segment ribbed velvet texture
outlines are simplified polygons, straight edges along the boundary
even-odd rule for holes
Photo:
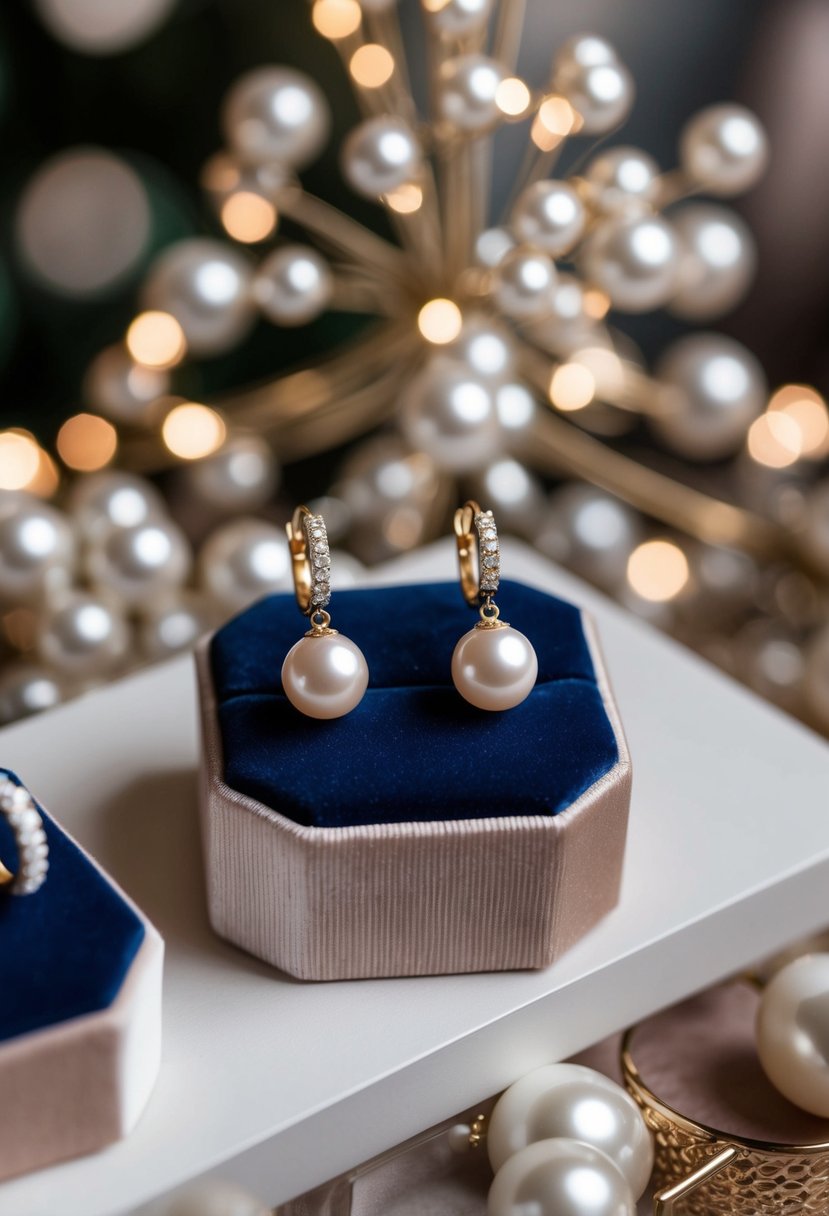
[[[523,704],[505,713],[482,712],[465,703],[451,684],[450,663],[455,643],[479,618],[462,601],[457,584],[447,583],[337,592],[332,605],[333,625],[362,648],[369,666],[371,683],[362,703],[350,714],[334,721],[314,721],[295,711],[283,694],[279,675],[284,656],[307,627],[291,595],[263,599],[219,630],[212,641],[211,658],[227,784],[306,826],[329,827],[384,823],[489,818],[510,815],[554,815],[566,808],[613,767],[619,757],[614,734],[604,708],[578,610],[573,605],[523,585],[505,581],[498,596],[503,618],[530,638],[538,654],[539,673],[536,687]]]
[[[48,840],[50,869],[45,884],[35,893],[22,897],[0,892],[0,1041],[108,1007],[115,998],[146,933],[140,919],[78,848],[38,806]],[[16,869],[15,839],[4,816],[0,815],[0,856]],[[21,784],[14,773],[0,769],[0,778],[8,777]]]

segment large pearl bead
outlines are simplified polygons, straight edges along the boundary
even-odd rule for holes
[[[117,528],[135,527],[152,519],[166,517],[165,501],[152,483],[133,474],[112,471],[88,474],[76,479],[69,492],[68,506],[84,538],[88,540]]]
[[[637,1199],[645,1190],[653,1168],[653,1142],[639,1109],[631,1097],[616,1083],[592,1069],[572,1064],[554,1064],[537,1069],[521,1078],[504,1092],[493,1109],[488,1126],[487,1147],[492,1168],[497,1172],[508,1158],[536,1141],[564,1137],[586,1143],[606,1154],[622,1172]]]
[[[241,159],[254,163],[280,161],[300,170],[316,157],[326,142],[330,126],[330,115],[325,95],[311,78],[291,67],[260,67],[242,76],[230,89],[223,105],[222,121],[228,142]]]
[[[405,121],[397,117],[384,115],[366,121],[355,127],[344,143],[341,160],[344,174],[351,188],[365,197],[376,198],[416,179],[421,171],[422,150],[417,137]]]
[[[279,468],[272,449],[265,439],[255,434],[238,434],[230,437],[219,451],[208,457],[189,463],[179,471],[180,480],[188,496],[192,495],[201,503],[223,512],[235,512],[258,509],[271,498],[279,482]]]
[[[91,584],[103,590],[113,590],[123,602],[131,607],[149,606],[161,594],[179,588],[189,575],[192,560],[189,543],[180,528],[171,521],[159,519],[149,521],[132,528],[115,529],[92,544],[86,558],[86,568]]]
[[[482,54],[471,53],[447,60],[440,68],[438,102],[441,116],[457,129],[472,134],[484,131],[500,119],[501,113],[496,103],[496,92],[505,75],[503,67],[494,60]]]
[[[598,210],[605,214],[619,214],[647,210],[655,203],[659,188],[659,168],[655,160],[646,153],[635,147],[622,146],[607,150],[592,159],[585,173],[591,199]]]
[[[678,260],[678,241],[670,224],[659,216],[642,217],[625,217],[603,221],[585,245],[582,260],[585,277],[606,292],[615,308],[632,313],[647,311],[666,303],[675,289]]]
[[[796,959],[777,973],[763,992],[757,1017],[757,1048],[763,1068],[772,1083],[794,1104],[819,1117],[829,1118],[829,954],[813,954]]]
[[[328,262],[314,249],[306,245],[292,244],[281,247],[268,256],[260,267],[254,283],[254,296],[262,311],[269,320],[281,326],[296,326],[305,324],[317,318],[328,305],[333,291],[333,278]]]
[[[533,319],[549,313],[551,307],[550,298],[556,279],[556,269],[549,255],[541,250],[526,246],[519,246],[507,253],[497,267],[494,277],[494,300],[504,314],[518,321]]]
[[[611,131],[626,118],[633,104],[635,89],[633,79],[625,66],[617,60],[598,62],[580,62],[576,56],[566,55],[556,59],[553,77],[553,89],[566,97],[582,119],[581,133],[598,135]],[[584,39],[586,45],[602,43],[600,39]]]
[[[605,1154],[587,1144],[564,1138],[543,1140],[530,1145],[508,1159],[499,1170],[490,1189],[488,1200],[488,1216],[621,1216],[635,1216],[636,1204],[631,1188],[622,1173]]]
[[[768,141],[760,122],[752,112],[738,104],[722,104],[705,108],[690,119],[680,135],[680,154],[683,167],[692,180],[709,192],[721,196],[730,196],[748,189],[759,179],[765,169],[768,159]]]
[[[473,314],[464,318],[463,325],[459,336],[447,349],[446,353],[466,365],[476,375],[482,377],[492,377],[500,379],[511,374],[515,365],[515,346],[511,333],[496,320],[482,314]]]
[[[84,680],[110,673],[127,655],[130,641],[129,627],[121,610],[104,597],[82,592],[69,593],[44,615],[38,641],[38,650],[43,661],[60,672]]]
[[[578,194],[567,182],[555,181],[538,181],[525,189],[519,197],[512,212],[511,221],[513,230],[520,241],[537,246],[553,257],[557,257],[569,252],[581,237],[586,225],[586,211]]]
[[[83,384],[83,396],[87,404],[115,422],[136,426],[152,426],[159,420],[159,399],[169,392],[170,380],[167,372],[135,364],[124,346],[120,344],[104,348],[88,367]]]
[[[434,11],[428,11],[428,19],[440,33],[448,38],[458,38],[481,30],[489,19],[494,0],[448,0],[441,7],[434,6]]]
[[[152,661],[160,660],[193,647],[198,639],[211,628],[214,622],[212,614],[203,598],[192,593],[185,593],[169,599],[163,598],[143,612],[138,631],[138,640],[143,653]]]
[[[145,308],[162,310],[173,315],[180,324],[190,352],[195,355],[214,355],[222,353],[237,345],[247,333],[255,320],[255,309],[251,290],[254,273],[247,259],[225,244],[209,238],[192,238],[175,243],[163,252],[151,266],[142,297]]]
[[[730,209],[712,204],[691,203],[674,213],[671,218],[681,243],[677,292],[670,302],[670,311],[683,319],[700,322],[717,318],[729,311],[742,299],[752,279],[756,263],[756,249],[753,238],[746,224]]]
[[[199,574],[201,584],[218,608],[228,613],[240,610],[269,592],[288,589],[291,583],[290,561],[283,531],[262,520],[243,518],[222,526],[212,533],[204,544],[199,555]]]
[[[0,676],[0,724],[4,725],[53,707],[64,699],[65,691],[61,681],[48,668],[25,663],[7,666]]]
[[[402,431],[413,447],[429,454],[441,468],[455,472],[464,472],[481,466],[494,457],[500,445],[500,428],[493,394],[486,382],[449,358],[436,356],[412,381],[402,399],[400,423]]]
[[[48,505],[29,495],[7,493],[0,496],[0,600],[10,604],[38,601],[51,591],[65,587],[70,581],[75,552],[75,543],[72,528],[64,515]]]
[[[290,703],[305,715],[317,719],[331,719],[341,717],[355,708],[363,698],[368,684],[368,666],[360,649],[348,638],[333,632],[316,637],[302,637],[289,651],[283,664],[281,675],[283,689]]]
[[[637,513],[618,499],[596,488],[580,483],[569,483],[556,490],[550,499],[550,510],[541,527],[537,540],[539,549],[558,563],[565,565],[606,590],[615,590],[625,579],[628,557],[643,538],[643,525]]]
[[[500,625],[482,628],[476,627],[461,637],[454,650],[451,666],[452,679],[460,695],[473,706],[490,711],[501,711],[513,708],[525,700],[535,685],[538,672],[538,662],[534,648],[524,635],[507,625]]]
[[[766,390],[765,377],[759,363],[750,352],[739,343],[725,336],[701,333],[688,335],[674,343],[661,358],[655,369],[664,409],[650,420],[653,429],[665,445],[689,459],[705,461],[723,458],[736,452],[743,443],[749,425],[761,413],[765,403]]]

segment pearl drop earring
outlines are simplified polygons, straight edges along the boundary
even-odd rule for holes
[[[356,644],[330,627],[330,614],[325,610],[331,599],[330,580],[331,560],[325,525],[321,515],[313,515],[307,507],[301,505],[295,511],[287,530],[296,597],[300,610],[310,619],[311,629],[289,651],[283,663],[281,674],[283,690],[293,706],[307,716],[318,719],[334,719],[345,715],[355,708],[362,699],[368,685],[368,669],[364,655]]]
[[[492,711],[501,711],[515,707],[526,699],[537,681],[538,665],[535,649],[524,635],[499,619],[499,610],[494,601],[500,578],[500,552],[496,526],[492,511],[484,511],[471,499],[456,511],[454,519],[462,591],[469,606],[479,607],[481,621],[458,641],[453,654],[451,668],[453,683],[462,697],[477,708]],[[477,551],[477,576],[475,570],[474,551]]]

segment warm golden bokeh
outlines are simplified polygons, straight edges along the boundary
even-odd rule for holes
[[[768,411],[779,412],[792,419],[800,430],[801,454],[812,459],[821,459],[829,453],[829,412],[824,398],[811,386],[796,384],[783,385],[774,393],[769,402]]]
[[[391,209],[400,214],[410,214],[419,210],[423,202],[423,190],[419,185],[412,183],[407,183],[402,185],[395,190],[383,196],[385,201]]]
[[[663,540],[649,540],[637,546],[631,554],[627,564],[627,578],[631,587],[641,598],[654,603],[663,603],[675,598],[685,587],[689,578],[689,568],[686,556],[674,542]]]
[[[790,466],[798,460],[802,452],[802,438],[800,428],[795,420],[783,412],[771,412],[762,415],[753,422],[748,432],[747,445],[750,456],[758,463],[766,467],[778,469]]]
[[[454,341],[460,333],[463,321],[460,308],[454,301],[443,298],[436,298],[423,305],[418,314],[418,328],[422,336],[428,341],[437,345],[443,345]]]
[[[581,125],[581,119],[566,98],[553,95],[544,99],[533,122],[530,134],[533,142],[541,151],[552,151],[569,135],[577,131]]]
[[[226,436],[226,427],[223,419],[216,411],[207,406],[197,403],[183,402],[172,409],[165,419],[162,428],[162,437],[169,451],[180,459],[193,460],[208,456],[220,448]]]
[[[71,469],[82,472],[92,472],[105,467],[114,457],[117,447],[117,433],[114,427],[103,418],[87,413],[79,413],[66,420],[60,428],[57,438],[57,449],[62,460]]]
[[[507,117],[519,117],[525,114],[531,104],[531,93],[525,82],[517,77],[508,77],[501,81],[497,87],[495,94],[495,102],[499,110]]]
[[[550,381],[549,396],[552,403],[557,409],[566,412],[577,411],[586,407],[594,399],[596,388],[596,380],[590,369],[579,363],[572,362],[563,364],[556,369]]]
[[[274,232],[277,224],[277,212],[273,204],[267,199],[251,191],[239,191],[230,195],[223,203],[221,209],[221,221],[229,236],[243,243],[256,243],[266,239]]]
[[[349,62],[349,69],[352,77],[356,83],[365,88],[378,88],[388,82],[394,73],[395,65],[394,58],[385,47],[374,43],[366,43],[355,51]]]
[[[41,461],[41,452],[36,440],[27,432],[14,429],[0,432],[0,490],[21,490],[30,488],[39,473]]]
[[[359,30],[362,17],[360,6],[357,0],[315,0],[312,11],[312,21],[318,32],[329,39],[336,40],[350,36]]]
[[[186,354],[186,343],[183,331],[177,320],[171,314],[161,311],[153,310],[141,313],[133,320],[127,332],[126,341],[127,347],[133,359],[144,366],[156,369],[166,369],[178,365]]]

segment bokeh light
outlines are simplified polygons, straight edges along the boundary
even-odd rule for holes
[[[462,326],[462,316],[460,308],[454,301],[443,298],[436,298],[423,305],[418,314],[418,328],[422,336],[432,344],[443,345],[454,341],[460,333]]]
[[[385,47],[374,43],[366,43],[355,51],[349,62],[349,69],[352,77],[356,83],[365,88],[378,88],[388,82],[394,73],[395,63],[393,56]]]
[[[355,33],[360,27],[362,14],[358,0],[315,0],[312,11],[312,20],[317,31],[325,37],[334,40],[345,38]]]
[[[267,199],[251,191],[241,190],[229,195],[222,204],[220,213],[222,225],[230,237],[243,243],[256,243],[264,240],[273,234],[277,224],[277,211],[273,204]]]
[[[83,472],[91,472],[104,468],[114,457],[117,447],[117,431],[106,419],[87,413],[80,413],[65,420],[58,433],[57,447],[60,457],[69,468]]]
[[[552,403],[556,408],[564,412],[573,412],[585,408],[594,399],[596,388],[596,380],[591,370],[578,362],[568,362],[558,367],[553,374],[549,388],[549,396]]]
[[[150,368],[163,369],[175,366],[183,359],[186,353],[186,343],[183,331],[177,320],[171,314],[161,311],[153,310],[139,314],[132,322],[127,332],[126,343],[131,356],[139,363]]]
[[[226,427],[224,421],[216,411],[207,406],[197,403],[183,402],[172,409],[165,419],[162,428],[162,437],[169,451],[179,458],[189,460],[199,459],[211,454],[220,448],[226,436]]]
[[[40,449],[34,437],[25,432],[17,430],[7,430],[0,433],[0,489],[13,491],[27,489],[36,478],[40,468]]]
[[[689,565],[685,555],[675,542],[663,540],[649,540],[637,546],[630,555],[627,565],[627,578],[632,589],[642,598],[653,603],[665,603],[675,598],[685,588],[689,578]]]

